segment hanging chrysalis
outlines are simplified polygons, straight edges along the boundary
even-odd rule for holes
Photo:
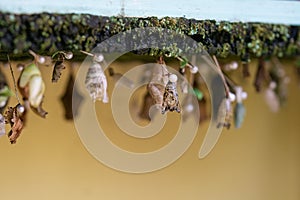
[[[154,100],[157,108],[162,109],[164,90],[165,92],[165,85],[167,84],[168,80],[168,75],[169,73],[164,62],[162,57],[160,57],[158,61],[158,62],[160,65],[159,66],[155,66],[153,70],[152,77],[150,81],[147,86],[148,91]]]
[[[261,90],[261,88],[264,80],[265,81],[267,79],[266,77],[265,62],[263,58],[260,58],[259,61],[257,70],[254,83],[255,88],[257,92],[260,92]]]
[[[5,127],[5,120],[4,116],[0,113],[0,137],[6,134]]]
[[[107,80],[100,63],[104,61],[104,58],[102,54],[94,54],[96,55],[83,51],[81,51],[81,52],[91,56],[93,56],[93,61],[92,65],[89,66],[87,74],[86,73],[85,85],[91,97],[94,102],[97,100],[101,101],[104,103],[108,103],[109,99],[107,92]]]
[[[277,86],[276,82],[272,81],[271,81],[268,88],[265,90],[264,95],[265,101],[267,104],[269,108],[272,112],[278,112],[280,107],[280,102],[278,97],[275,92],[275,90]]]
[[[129,88],[133,88],[134,86],[134,82],[126,77],[119,73],[115,73],[112,67],[109,67],[108,70],[109,70],[109,74],[114,80],[116,82],[120,81],[121,84]]]
[[[234,102],[236,100],[237,102],[234,109],[234,120],[235,126],[236,128],[240,128],[243,122],[245,115],[246,110],[243,104],[242,100],[246,99],[247,97],[247,93],[243,91],[241,86],[237,86],[237,84],[232,81],[226,74],[223,74],[223,76],[225,80],[229,90],[227,98],[230,102]],[[235,94],[231,93],[234,92]],[[230,92],[231,91],[233,92]],[[227,106],[228,108],[228,105]]]
[[[89,67],[85,82],[86,87],[89,92],[91,97],[94,102],[97,100],[103,101],[103,103],[108,103],[109,97],[108,99],[107,90],[107,82],[106,77],[104,73],[100,64],[95,62]]]
[[[242,69],[243,77],[245,78],[250,76],[249,65],[249,63],[247,62],[242,62]]]
[[[230,129],[231,125],[232,113],[232,109],[231,102],[229,98],[224,98],[222,102],[219,107],[218,114],[218,121],[217,128],[223,127],[227,127],[225,128]],[[223,120],[224,118],[224,122]]]
[[[76,86],[74,80],[73,73],[71,70],[66,88],[64,94],[61,98],[62,103],[63,103],[65,114],[65,116],[64,114],[66,120],[71,120],[78,115],[78,111],[83,100],[83,97],[79,92]]]
[[[20,104],[18,104],[14,107],[9,107],[5,114],[5,123],[9,123],[11,127],[11,129],[8,134],[9,139],[11,144],[15,144],[17,140],[21,133],[24,126],[23,119],[22,117],[24,112],[25,112],[25,108]]]
[[[43,110],[42,105],[45,89],[45,85],[41,75],[40,71],[36,65],[32,63],[28,65],[23,69],[19,78],[18,85],[19,89],[24,101],[29,101],[30,106],[33,111],[40,116],[44,118],[47,114],[47,112]]]
[[[148,91],[149,93],[153,99],[155,103],[156,107],[160,109],[162,105],[163,101],[164,88],[165,88],[164,86],[156,83],[152,83],[150,82],[147,86]]]
[[[225,77],[215,56],[213,56],[214,61],[218,68],[220,77],[218,75],[215,79],[215,83],[216,82],[213,86],[214,87],[219,87],[220,83],[222,83],[224,87],[225,91],[225,97],[221,97],[221,98],[219,101],[216,97],[215,100],[216,102],[214,103],[213,101],[213,106],[214,104],[218,105],[217,116],[217,128],[219,128],[222,126],[227,128],[228,129],[230,128],[231,124],[232,112],[233,114],[231,102],[233,102],[235,99],[235,95],[230,92],[228,84]]]
[[[234,102],[236,97],[235,96],[233,93],[229,92],[228,91],[228,95],[224,98],[223,99],[219,107],[218,112],[218,120],[217,128],[224,127],[225,127],[230,130],[232,117],[233,115],[232,102]],[[223,120],[224,118],[224,122]]]
[[[236,128],[240,128],[243,122],[245,115],[246,110],[243,104],[242,100],[246,99],[247,97],[247,93],[243,91],[241,86],[237,86],[237,84],[232,81],[226,74],[223,74],[224,79],[225,77],[226,83],[227,84],[230,91],[228,93],[227,99],[231,100],[230,101],[230,102],[234,102],[236,100],[237,102],[234,109],[234,120],[235,126]],[[235,94],[231,93],[234,92]],[[233,92],[230,92],[231,91]]]
[[[13,80],[16,96],[18,103],[15,107],[8,107],[4,115],[5,122],[6,124],[9,123],[11,127],[11,129],[8,134],[9,139],[11,143],[11,144],[15,144],[17,140],[17,139],[20,135],[24,126],[25,107],[24,106],[20,104],[20,100],[18,96],[17,88],[15,79],[12,68],[10,62],[9,56],[7,55],[9,66]]]
[[[174,73],[169,76],[169,80],[166,86],[165,87],[165,91],[163,96],[162,113],[163,114],[167,111],[172,111],[170,112],[177,111],[179,114],[181,111],[180,104],[179,102],[177,90],[177,77]]]
[[[231,125],[231,121],[233,113],[232,106],[232,102],[234,102],[236,98],[236,96],[232,93],[230,91],[230,87],[234,89],[235,85],[222,71],[219,64],[217,59],[216,56],[213,56],[213,58],[218,68],[219,72],[221,78],[216,79],[216,80],[221,79],[221,80],[223,83],[225,90],[225,99],[224,96],[221,102],[220,102],[218,111],[217,128],[221,127],[222,126],[227,128],[228,129],[229,129]],[[217,86],[220,84],[216,85]],[[224,118],[224,122],[223,120]]]
[[[54,60],[54,64],[52,76],[52,82],[56,82],[60,79],[62,71],[66,68],[64,61],[65,59],[69,60],[73,58],[73,53],[71,52],[58,51],[52,55],[52,59]]]
[[[290,78],[286,76],[284,77],[282,77],[281,81],[278,88],[278,97],[279,95],[280,104],[283,105],[286,103],[288,95],[288,83],[290,82]]]
[[[273,59],[272,57],[273,66],[271,70],[270,71],[270,76],[272,80],[272,81],[276,82],[277,86],[275,90],[280,102],[280,105],[284,105],[286,102],[288,94],[288,91],[287,86],[289,82],[289,77],[287,76],[283,66],[282,65],[278,59],[274,57]]]
[[[247,94],[242,92],[242,87],[238,86],[235,87],[236,96],[236,100],[237,102],[235,106],[234,113],[234,118],[235,126],[236,128],[240,128],[244,120],[245,115],[246,111],[246,110],[243,104],[242,100],[246,98]]]
[[[162,114],[163,114],[167,111],[172,111],[170,112],[176,111],[179,113],[181,112],[181,108],[178,97],[177,86],[177,82],[178,78],[175,74],[171,74],[170,76],[169,74],[169,79],[167,85],[165,86],[165,90],[163,98],[162,110]],[[179,71],[183,76],[185,73],[187,68],[189,68],[190,72],[192,78],[194,74],[198,72],[198,67],[194,66],[191,63],[190,64],[186,58],[178,56],[175,57],[180,61],[180,66]],[[184,118],[186,119],[189,114],[194,108],[193,109],[191,105],[192,97],[188,95],[185,101],[185,105],[184,105],[186,110]],[[184,80],[182,80],[180,85],[183,93],[188,93],[188,83]],[[195,80],[191,80],[192,83]]]
[[[5,77],[1,70],[0,71],[0,113],[2,114],[4,109],[7,104],[9,99],[13,94],[9,88]]]

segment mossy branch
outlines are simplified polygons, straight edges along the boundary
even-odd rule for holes
[[[288,57],[295,56],[300,54],[300,27],[284,25],[255,23],[229,22],[224,21],[218,22],[211,20],[200,20],[181,18],[164,17],[160,19],[156,17],[139,18],[135,17],[114,17],[98,16],[86,14],[58,14],[50,13],[30,14],[32,15],[24,14],[0,13],[0,60],[5,60],[7,52],[11,55],[12,59],[17,58],[29,57],[28,50],[31,49],[40,54],[46,55],[50,55],[59,50],[73,51],[75,55],[81,50],[90,51],[98,44],[114,35],[127,30],[140,27],[159,27],[173,30],[179,33],[187,35],[191,37],[199,43],[203,48],[211,54],[223,58],[230,56],[235,56],[240,57],[242,61],[249,62],[251,57],[271,56],[284,57]],[[135,51],[135,53],[155,56],[161,54],[161,51],[156,49],[147,49],[142,51]]]

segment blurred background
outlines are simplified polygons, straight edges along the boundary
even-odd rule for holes
[[[266,104],[262,94],[256,93],[252,85],[254,76],[243,81],[240,67],[232,77],[241,84],[248,93],[248,99],[244,102],[247,112],[243,126],[239,129],[232,128],[228,130],[224,129],[218,143],[210,154],[203,159],[198,159],[198,153],[210,121],[203,122],[200,126],[196,137],[190,148],[174,164],[155,172],[143,174],[128,174],[111,169],[100,163],[90,155],[81,142],[72,122],[64,120],[64,110],[60,99],[64,92],[68,77],[69,71],[64,71],[59,84],[52,84],[50,77],[52,70],[48,68],[42,68],[42,74],[47,86],[45,96],[44,107],[49,113],[46,119],[41,118],[29,111],[27,124],[21,136],[15,145],[11,145],[6,135],[0,138],[0,155],[1,159],[0,176],[0,193],[1,199],[126,199],[244,199],[248,200],[283,199],[297,200],[300,196],[299,190],[300,182],[300,127],[299,118],[300,108],[298,104],[300,99],[299,84],[296,74],[293,61],[285,60],[284,65],[291,80],[288,86],[289,95],[287,104],[277,113],[272,113]],[[163,131],[150,139],[133,139],[118,129],[112,118],[109,106],[100,102],[95,105],[100,122],[104,130],[110,130],[107,135],[113,143],[127,150],[138,152],[152,151],[166,144],[174,135],[177,127],[170,123],[166,124],[168,132]],[[119,71],[127,70],[144,62],[136,60],[124,62],[115,62],[112,66]],[[251,74],[255,74],[257,62],[255,59],[250,66]],[[136,97],[140,96],[139,104],[146,90],[142,88],[137,92]],[[3,69],[7,78],[11,81],[8,67]],[[177,113],[171,113],[167,115],[176,121]],[[15,99],[11,98],[10,105],[15,105]],[[137,111],[132,109],[132,115],[136,117]],[[108,92],[112,92],[112,83]]]

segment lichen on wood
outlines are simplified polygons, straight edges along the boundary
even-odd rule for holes
[[[205,50],[218,57],[225,58],[229,56],[239,56],[242,61],[247,62],[253,57],[269,56],[286,57],[294,56],[300,54],[300,27],[294,26],[274,24],[252,23],[233,22],[208,20],[200,20],[181,18],[166,17],[162,18],[152,17],[145,18],[114,16],[110,17],[85,14],[60,14],[50,13],[26,14],[0,13],[0,59],[5,60],[4,55],[8,53],[14,58],[20,58],[29,56],[28,51],[30,49],[40,54],[50,55],[59,50],[73,51],[76,55],[80,50],[91,51],[99,43],[121,32],[141,27],[158,27],[173,30],[180,34],[184,34],[193,38]],[[147,49],[134,52],[138,54],[145,54],[154,56],[161,54],[161,50],[155,49]]]

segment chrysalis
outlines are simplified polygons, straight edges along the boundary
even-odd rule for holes
[[[272,58],[273,66],[270,72],[270,76],[273,81],[276,82],[277,86],[275,90],[274,90],[276,93],[279,99],[280,103],[280,105],[284,105],[287,99],[288,93],[287,85],[289,82],[289,78],[290,77],[286,76],[286,73],[282,65],[278,59],[276,58]]]
[[[4,135],[5,135],[6,131],[5,130],[5,119],[1,113],[0,114],[0,137]]]
[[[235,107],[234,114],[235,127],[238,128],[240,128],[244,120],[244,116],[246,111],[244,106],[243,103],[237,103]]]
[[[94,102],[97,100],[101,101],[101,99],[103,103],[108,103],[109,99],[107,92],[107,80],[105,75],[100,64],[98,62],[94,61],[90,66],[87,73],[85,81],[85,85],[90,94],[91,97]]]
[[[9,123],[11,127],[11,129],[8,134],[9,139],[11,143],[12,144],[16,143],[17,138],[19,137],[21,133],[24,126],[24,122],[25,118],[26,110],[24,106],[20,104],[20,100],[18,95],[16,83],[14,75],[10,61],[9,56],[10,55],[7,55],[8,63],[9,61],[9,66],[13,81],[14,84],[15,94],[18,101],[18,104],[14,107],[8,107],[8,108],[4,115],[5,123]]]
[[[44,96],[45,89],[45,85],[40,72],[38,68],[35,64],[30,64],[24,68],[21,73],[18,83],[19,88],[24,100],[28,100],[33,111],[37,113],[39,115],[44,118],[46,116],[47,112],[42,109],[42,103]]]
[[[265,66],[265,62],[262,57],[261,59],[259,59],[258,67],[257,69],[254,85],[257,92],[260,92],[261,90],[261,88],[264,80],[265,82],[266,78],[266,73]]]
[[[73,58],[73,53],[71,52],[58,51],[52,55],[52,59],[54,60],[54,64],[52,76],[52,82],[56,82],[60,79],[61,75],[61,73],[66,67],[64,61],[65,59],[69,59],[68,60]]]
[[[245,78],[250,76],[249,67],[249,63],[247,62],[243,62],[242,65],[242,69],[243,77]]]
[[[223,127],[227,127],[225,128],[230,129],[231,124],[232,112],[232,108],[231,103],[229,98],[224,98],[222,102],[219,107],[218,112],[218,121],[217,128]]]
[[[161,106],[163,102],[163,96],[165,88],[163,85],[156,83],[152,83],[150,82],[147,86],[148,91],[151,96],[153,99],[155,103],[157,108],[161,108]]]
[[[243,97],[243,95],[242,88],[240,86],[236,86],[235,90],[236,92],[236,101],[237,101],[234,112],[234,118],[235,126],[236,128],[240,128],[244,120],[244,115],[245,117],[246,110],[244,106],[242,101]]]
[[[5,123],[9,123],[11,127],[11,129],[8,134],[9,139],[11,143],[11,144],[15,144],[17,140],[17,139],[20,135],[24,126],[23,120],[22,117],[25,110],[25,109],[22,105],[18,104],[14,107],[9,107],[5,114]]]
[[[175,74],[171,74],[169,78],[169,80],[165,88],[165,91],[163,96],[162,113],[163,114],[167,111],[172,111],[170,112],[176,111],[180,114],[181,110],[178,97],[177,88],[177,77]]]
[[[148,91],[154,100],[157,108],[161,109],[163,102],[163,97],[165,89],[165,85],[167,84],[168,80],[168,75],[169,73],[163,61],[161,59],[159,62],[160,66],[155,66],[153,72],[152,77],[148,85],[147,86]]]
[[[81,50],[81,52],[85,54],[93,57],[93,61],[92,65],[89,66],[87,74],[86,73],[85,85],[91,97],[94,102],[97,100],[101,101],[101,99],[103,103],[108,103],[109,100],[107,92],[107,80],[102,68],[103,67],[99,64],[104,61],[105,63],[103,54],[99,53],[94,54]]]
[[[217,128],[223,127],[227,127],[228,130],[231,126],[232,110],[231,102],[234,101],[230,92],[230,91],[226,78],[223,73],[217,60],[216,56],[212,56],[218,68],[220,75],[213,78],[211,87],[213,88],[213,93],[217,94],[217,98],[214,98],[213,105],[214,109],[214,112],[217,111]],[[225,97],[222,96],[223,90],[219,86],[223,84],[225,91]]]
[[[264,95],[265,101],[267,104],[269,108],[272,112],[278,112],[280,107],[280,102],[277,95],[276,94],[274,90],[275,90],[277,86],[275,82],[273,80],[271,83],[270,81],[269,87],[265,90]]]
[[[166,66],[164,62],[162,64],[161,62],[159,66],[157,65],[154,67],[151,80],[149,81],[152,83],[156,83],[164,85],[166,85],[168,81],[168,77],[169,73]]]
[[[60,79],[61,75],[61,73],[66,67],[63,61],[64,60],[59,60],[55,61],[54,67],[52,75],[52,82],[56,82]]]
[[[286,103],[288,94],[288,83],[290,82],[290,78],[288,77],[283,77],[281,80],[281,81],[278,88],[278,95],[280,102],[281,105],[284,105]]]

